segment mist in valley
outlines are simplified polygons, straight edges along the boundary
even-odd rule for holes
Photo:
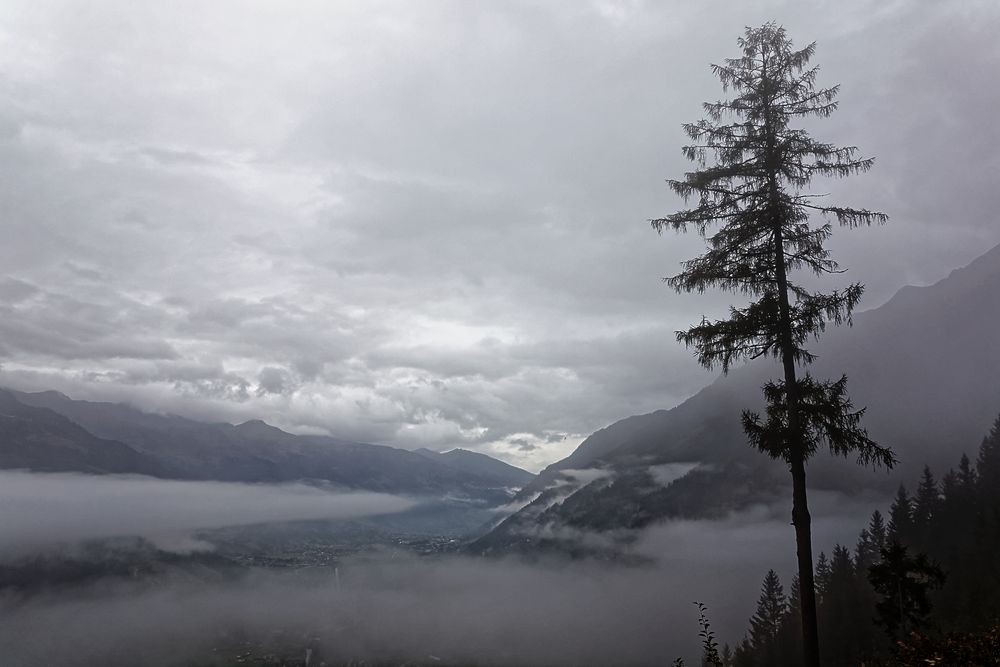
[[[269,647],[291,646],[295,657],[309,648],[332,665],[355,660],[454,664],[567,665],[651,664],[698,656],[696,600],[706,603],[719,636],[734,644],[742,635],[762,575],[771,567],[790,574],[787,506],[756,506],[719,520],[665,522],[642,531],[630,548],[632,563],[595,559],[535,558],[489,558],[453,554],[419,557],[411,553],[376,549],[327,567],[285,570],[250,568],[235,572],[200,570],[138,578],[114,577],[2,596],[0,649],[5,665],[187,665],[218,658],[220,648],[243,647],[236,637]],[[300,486],[275,486],[8,472],[0,473],[0,505],[3,509],[4,542],[0,544],[0,567],[40,557],[76,558],[80,544],[111,536],[146,535],[159,549],[194,543],[201,552],[213,550],[209,528],[281,520],[357,518],[406,508],[408,500],[373,494],[337,494]],[[851,543],[876,498],[850,499],[833,493],[817,497],[817,544]],[[60,534],[64,542],[44,544],[38,536]],[[193,503],[206,511],[191,512]]]

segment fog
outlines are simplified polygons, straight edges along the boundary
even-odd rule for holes
[[[302,484],[266,485],[219,482],[162,480],[139,476],[87,475],[72,473],[35,473],[23,471],[0,471],[0,558],[20,555],[84,540],[124,536],[145,537],[164,550],[187,550],[207,545],[190,539],[190,533],[198,530],[256,523],[319,519],[350,519],[402,511],[413,506],[414,501],[385,494],[365,492],[335,493]]]
[[[465,556],[401,557],[396,553],[348,559],[333,569],[249,570],[236,579],[208,574],[203,580],[161,578],[151,581],[105,580],[83,587],[0,601],[0,651],[5,667],[36,665],[181,665],[225,641],[224,633],[237,628],[256,640],[272,641],[280,630],[297,646],[310,646],[329,664],[342,664],[352,659],[437,662],[444,664],[512,665],[667,664],[678,656],[697,656],[696,600],[707,604],[720,639],[734,644],[742,636],[766,570],[776,568],[788,586],[794,566],[794,543],[786,506],[757,506],[720,520],[674,521],[656,525],[640,534],[632,549],[648,563],[637,567],[596,560],[526,562]],[[328,494],[303,486],[262,487],[116,478],[90,479],[83,476],[3,473],[0,483],[0,544],[24,550],[29,541],[62,532],[64,539],[128,532],[180,531],[224,523],[386,512],[407,502],[374,494]],[[829,551],[836,541],[852,545],[868,514],[881,500],[814,493],[815,549]]]

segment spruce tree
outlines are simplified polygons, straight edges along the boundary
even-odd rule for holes
[[[868,566],[875,562],[878,556],[878,551],[867,528],[861,530],[855,549],[855,555],[854,560],[856,569],[863,572],[866,571]]]
[[[980,586],[985,593],[984,598],[989,602],[984,607],[984,617],[1000,618],[1000,536],[1000,417],[998,417],[987,437],[981,442],[976,467],[978,510],[980,517],[980,524],[977,539]]]
[[[958,479],[962,492],[970,496],[974,496],[977,479],[976,472],[972,468],[970,460],[967,454],[963,453],[959,466]]]
[[[821,600],[826,593],[828,589],[830,577],[830,565],[824,552],[821,551],[817,559],[815,574],[815,588],[817,597]]]
[[[904,486],[900,485],[890,511],[888,530],[889,541],[904,544],[911,544],[913,536],[913,509],[912,502]]]
[[[678,340],[695,348],[700,363],[709,368],[720,366],[725,373],[740,359],[774,356],[781,362],[782,378],[765,384],[766,418],[744,411],[743,426],[753,447],[788,464],[792,480],[792,522],[795,528],[798,571],[801,584],[804,663],[809,667],[820,664],[805,465],[808,458],[825,444],[836,455],[856,455],[859,463],[893,465],[892,453],[871,440],[859,423],[864,409],[855,409],[846,392],[846,376],[834,381],[821,381],[801,372],[801,366],[814,360],[805,343],[822,332],[828,322],[847,324],[864,288],[857,283],[829,293],[812,292],[793,276],[800,269],[820,276],[840,271],[825,245],[833,230],[828,220],[811,226],[810,214],[817,213],[850,227],[884,222],[888,217],[875,211],[825,204],[805,190],[815,175],[843,177],[869,170],[873,160],[858,157],[856,149],[818,141],[793,123],[808,116],[828,117],[837,107],[838,87],[816,88],[817,67],[808,65],[816,45],[796,50],[783,28],[771,23],[748,29],[738,41],[743,55],[711,67],[726,91],[734,91],[732,99],[703,104],[708,118],[683,126],[693,143],[682,150],[699,168],[668,184],[682,198],[698,205],[650,222],[657,231],[695,229],[709,243],[706,253],[684,263],[682,272],[666,281],[678,291],[698,291],[716,287],[749,297],[748,305],[730,308],[729,318],[713,321],[706,319],[678,335]],[[709,234],[713,222],[721,227]]]
[[[880,550],[886,545],[887,539],[887,528],[882,514],[879,510],[875,510],[871,516],[868,528],[868,532],[875,547]]]
[[[733,652],[728,643],[725,643],[723,647],[721,654],[721,662],[724,667],[733,667],[734,657]]]
[[[756,667],[756,663],[753,648],[748,637],[744,636],[734,652],[734,667]]]
[[[858,647],[858,601],[856,574],[855,564],[847,547],[837,544],[833,550],[829,565],[830,569],[827,593],[824,597],[820,617],[821,626],[829,640],[822,647],[823,662],[832,665],[843,665],[856,664],[861,652]]]
[[[788,600],[779,635],[779,649],[780,659],[778,664],[791,666],[800,664],[802,652],[801,611],[801,588],[797,575],[794,575],[789,589]]]
[[[910,556],[906,547],[894,542],[883,550],[881,562],[871,567],[869,575],[871,584],[881,598],[876,604],[877,622],[884,627],[890,638],[904,637],[923,623],[931,609],[928,593],[930,589],[940,587],[946,578],[940,568],[929,562],[925,554]]]
[[[922,477],[913,502],[913,515],[914,523],[919,527],[928,525],[939,508],[940,500],[940,492],[929,466],[924,465]]]
[[[913,501],[913,516],[915,548],[920,551],[925,551],[929,548],[931,539],[932,521],[938,518],[941,506],[941,496],[939,488],[929,467],[925,465],[922,476]]]
[[[990,432],[983,440],[980,446],[976,466],[976,475],[980,498],[989,505],[994,506],[1000,505],[1000,415],[995,420]]]
[[[778,640],[788,603],[777,573],[773,569],[768,571],[762,584],[761,591],[756,610],[750,620],[750,640],[758,663],[764,665],[776,664],[779,649]]]

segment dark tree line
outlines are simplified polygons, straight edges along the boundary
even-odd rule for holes
[[[886,517],[876,509],[853,549],[836,544],[829,557],[821,552],[816,564],[817,618],[822,637],[821,660],[825,667],[855,667],[861,664],[939,664],[1000,665],[1000,430],[1000,416],[982,442],[975,463],[963,454],[958,466],[938,481],[927,467],[912,492],[901,486]],[[773,569],[764,578],[759,599],[746,635],[733,651],[725,652],[725,667],[797,666],[801,664],[797,578],[787,594]],[[948,662],[949,649],[959,656]],[[936,658],[944,662],[920,662]]]

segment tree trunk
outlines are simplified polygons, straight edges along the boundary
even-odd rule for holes
[[[795,531],[798,572],[801,588],[801,612],[803,643],[803,664],[807,667],[818,667],[820,663],[819,653],[818,626],[811,540],[811,519],[807,504],[805,464],[800,458],[790,465],[793,483],[793,503],[792,514]]]
[[[770,90],[771,81],[768,76],[768,60],[765,55],[762,63],[761,90],[763,101],[768,187],[768,205],[773,231],[775,259],[775,281],[779,299],[780,345],[785,384],[789,440],[786,444],[789,452],[789,464],[793,485],[792,523],[795,529],[798,574],[800,583],[803,650],[803,667],[820,667],[818,628],[811,540],[811,518],[808,510],[804,450],[800,437],[798,389],[795,362],[785,254],[784,255],[782,202],[779,194],[777,142],[771,121]]]
[[[801,612],[803,643],[803,666],[808,667],[820,666],[818,631],[811,539],[811,517],[808,509],[804,455],[802,444],[799,440],[798,389],[793,349],[791,322],[781,224],[779,218],[775,225],[776,258],[776,278],[778,290],[781,325],[781,351],[786,393],[788,428],[792,441],[787,443],[789,450],[789,464],[793,485],[792,521],[795,531],[798,573],[801,591]]]
[[[780,219],[775,232],[777,262],[776,269],[781,325],[781,343],[787,406],[788,430],[793,440],[787,443],[789,450],[789,464],[793,485],[792,521],[795,531],[798,573],[801,591],[801,612],[803,643],[803,666],[808,667],[819,667],[819,641],[811,540],[811,520],[807,500],[805,463],[802,444],[799,440],[798,389],[794,358],[789,300],[787,290],[787,280]]]

